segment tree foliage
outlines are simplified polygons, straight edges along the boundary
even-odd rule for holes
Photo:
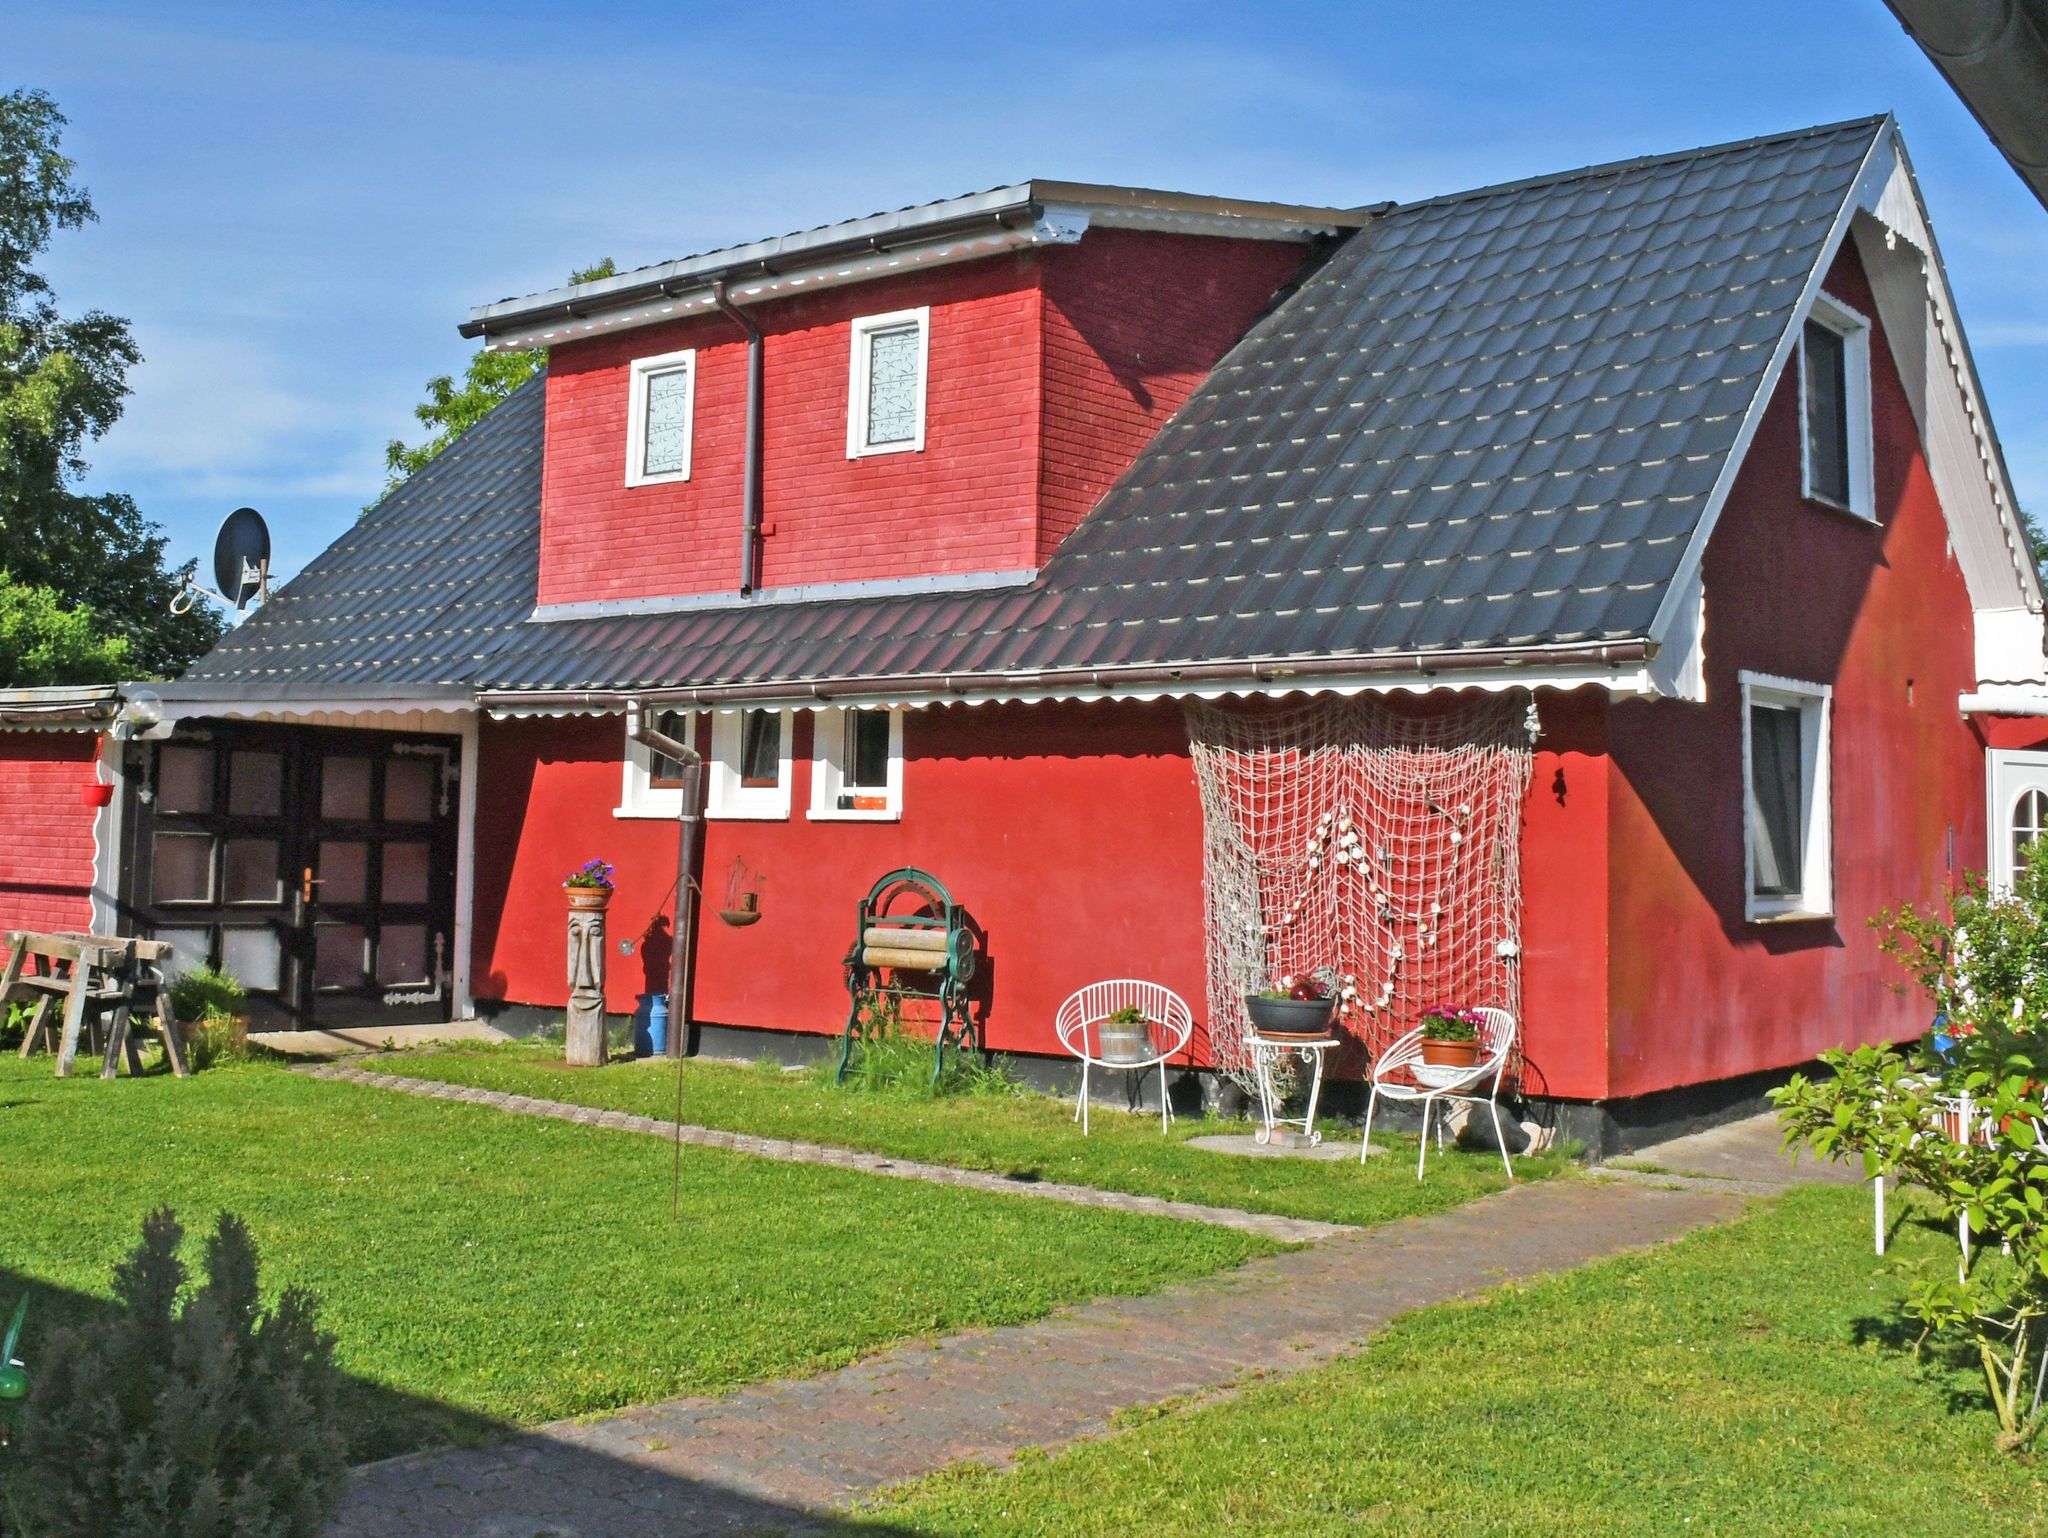
[[[187,1292],[187,1271],[178,1254],[184,1232],[168,1209],[146,1218],[141,1243],[114,1271],[115,1315],[87,1331],[53,1330],[30,1365],[35,1381],[22,1422],[14,1489],[26,1529],[42,1538],[125,1538],[174,1533],[181,1538],[316,1538],[335,1508],[344,1471],[343,1443],[335,1422],[334,1340],[317,1328],[317,1300],[302,1288],[288,1288],[267,1311],[260,1303],[257,1250],[242,1220],[223,1212],[205,1246],[203,1282]]]
[[[125,494],[83,494],[75,485],[87,468],[85,449],[117,420],[128,392],[127,373],[141,358],[126,321],[96,310],[66,318],[36,263],[58,231],[78,229],[95,217],[88,193],[73,180],[73,163],[59,152],[64,117],[43,92],[19,90],[0,96],[0,564],[17,584],[44,590],[104,644],[54,655],[79,655],[88,675],[33,680],[0,674],[0,687],[34,681],[98,682],[91,659],[108,655],[107,642],[125,643],[124,668],[147,675],[174,674],[210,646],[224,628],[219,617],[198,607],[179,617],[167,612],[181,573],[165,567],[166,539]],[[45,613],[43,599],[31,599],[23,613]]]
[[[412,447],[393,439],[386,448],[388,479],[383,493],[387,495],[434,458],[546,364],[546,348],[508,352],[480,351],[470,359],[459,387],[451,375],[436,376],[426,383],[427,399],[414,409],[416,418],[431,436]],[[592,266],[571,273],[569,283],[575,284],[615,275],[613,259],[605,258]]]

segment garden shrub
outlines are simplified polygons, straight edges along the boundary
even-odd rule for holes
[[[881,993],[870,1005],[865,1029],[855,1047],[843,1086],[850,1090],[925,1098],[965,1095],[1013,1095],[1020,1087],[1007,1067],[982,1054],[949,1050],[939,1082],[933,1083],[934,1038],[913,1028],[902,1016],[900,1000],[893,993]],[[823,1059],[815,1070],[823,1083],[836,1082],[837,1054]]]
[[[174,1013],[181,1022],[198,1023],[216,1019],[230,1019],[243,1013],[246,1000],[245,990],[237,978],[226,972],[207,966],[199,966],[177,974],[170,981],[170,996]]]
[[[18,1527],[40,1538],[95,1538],[174,1533],[179,1538],[316,1538],[335,1508],[343,1479],[343,1441],[336,1424],[333,1339],[317,1328],[317,1299],[303,1288],[287,1288],[267,1311],[259,1304],[257,1251],[243,1221],[223,1212],[205,1246],[205,1279],[190,1291],[178,1251],[184,1232],[167,1208],[145,1219],[141,1243],[114,1273],[115,1313],[102,1324],[54,1330],[28,1362],[35,1381],[23,1419],[13,1480]]]

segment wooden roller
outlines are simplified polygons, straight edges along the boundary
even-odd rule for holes
[[[865,928],[862,937],[862,946],[909,951],[945,952],[948,947],[947,932],[941,928],[902,928],[877,926]]]
[[[861,964],[868,967],[885,967],[900,970],[925,971],[935,972],[944,970],[947,965],[947,954],[942,950],[911,949],[894,946],[864,944],[861,951]]]

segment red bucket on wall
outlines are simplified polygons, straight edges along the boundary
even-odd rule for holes
[[[114,786],[108,783],[93,783],[84,787],[82,793],[83,803],[90,807],[105,807],[111,804],[113,798]]]

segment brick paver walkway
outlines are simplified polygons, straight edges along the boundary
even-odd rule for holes
[[[853,1169],[874,1174],[1222,1226],[1289,1243],[1316,1242],[1356,1230],[1345,1225],[1109,1191],[1081,1185],[1011,1179],[993,1172],[966,1170],[808,1142],[769,1138],[687,1124],[680,1129],[680,1139],[687,1145],[724,1149],[777,1160]],[[317,1065],[295,1070],[308,1076],[393,1090],[422,1097],[484,1105],[516,1114],[540,1116],[671,1139],[679,1135],[674,1121],[479,1088],[334,1065]]]
[[[590,1423],[553,1425],[486,1450],[419,1454],[355,1470],[332,1538],[690,1538],[706,1534],[814,1532],[832,1511],[866,1492],[967,1459],[1002,1463],[1024,1447],[1049,1447],[1105,1430],[1116,1412],[1178,1396],[1226,1391],[1251,1374],[1290,1375],[1356,1349],[1398,1313],[1670,1238],[1735,1213],[1740,1198],[1720,1192],[1561,1179],[1505,1191],[1447,1213],[1352,1232],[1145,1297],[1094,1301],[1028,1324],[903,1345],[833,1374],[640,1408]]]

